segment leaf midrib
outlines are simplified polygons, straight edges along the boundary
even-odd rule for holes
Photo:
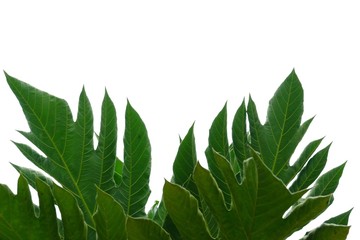
[[[289,92],[286,104],[286,107],[284,115],[284,120],[282,124],[280,138],[276,145],[276,152],[273,161],[272,168],[272,172],[274,172],[277,161],[278,156],[280,151],[280,146],[282,142],[283,138],[283,134],[285,126],[285,124],[287,121],[287,117],[286,117],[288,113],[289,106],[289,102],[292,94],[291,95],[291,91],[293,84],[293,80],[294,82],[293,76],[291,76],[291,81],[289,89]],[[272,130],[272,127],[271,128]],[[273,135],[274,137],[274,134]]]
[[[69,176],[75,188],[78,193],[77,195],[81,201],[82,201],[84,206],[90,217],[91,222],[93,226],[95,226],[95,222],[91,216],[92,216],[91,212],[82,194],[82,193],[77,184],[77,180],[76,182],[73,175],[72,175],[68,166],[60,151],[43,124],[39,117],[26,99],[18,89],[15,85],[13,85],[23,100],[23,101],[29,108],[40,124],[47,136],[60,158],[65,167],[65,169]],[[66,130],[66,134],[67,136],[68,129],[67,127]],[[66,118],[68,117],[66,114]]]

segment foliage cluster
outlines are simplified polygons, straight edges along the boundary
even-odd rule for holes
[[[149,182],[151,166],[151,149],[146,127],[139,115],[128,101],[125,114],[124,151],[122,160],[116,156],[117,138],[117,119],[114,104],[106,92],[102,103],[100,135],[94,134],[92,109],[84,88],[80,94],[77,114],[75,122],[66,101],[39,90],[17,79],[6,74],[7,82],[20,103],[30,128],[29,132],[19,132],[38,149],[22,143],[14,142],[25,157],[52,178],[46,176],[39,171],[12,164],[20,174],[17,195],[13,194],[6,185],[0,185],[0,239],[119,239],[155,239],[160,240],[197,239],[257,239],[285,239],[303,227],[327,209],[334,200],[333,195],[343,171],[345,163],[321,175],[326,163],[330,145],[318,151],[322,138],[308,143],[294,163],[290,164],[296,149],[311,124],[312,119],[302,122],[303,106],[303,90],[296,73],[292,71],[275,93],[269,103],[266,122],[262,124],[259,119],[255,103],[250,96],[247,105],[243,101],[233,118],[231,142],[229,142],[226,104],[215,118],[209,130],[208,147],[205,152],[209,170],[199,164],[195,145],[194,126],[191,126],[186,136],[182,139],[173,164],[173,177],[163,185],[163,198],[146,213],[145,208],[150,193]],[[346,239],[349,230],[348,221],[350,210],[325,222],[317,228],[307,233],[302,239]],[[37,191],[39,198],[39,207],[32,203],[29,185]],[[59,208],[62,216],[56,216],[55,205]],[[94,149],[94,138],[99,142]]]

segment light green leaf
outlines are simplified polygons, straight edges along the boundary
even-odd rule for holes
[[[128,103],[126,108],[125,119],[124,148],[124,163],[121,182],[119,187],[117,190],[117,200],[118,198],[126,214],[133,216],[145,216],[145,206],[150,194],[149,181],[151,166],[151,148],[146,128],[142,120],[139,115],[132,106]]]
[[[212,239],[209,234],[207,230],[206,224],[203,216],[199,209],[198,203],[195,197],[192,196],[189,191],[180,186],[166,181],[163,190],[163,197],[166,209],[176,227],[184,239],[192,240],[196,240],[200,239],[204,240],[208,239]]]
[[[137,218],[129,217],[127,220],[127,225],[128,239],[131,240],[149,240],[153,239],[160,240],[171,240],[170,235],[159,225],[153,221],[149,219],[141,218]]]
[[[96,230],[99,240],[127,240],[126,227],[126,217],[123,209],[119,203],[110,195],[98,188],[96,201],[97,203],[97,209],[94,215],[95,225],[96,223]]]

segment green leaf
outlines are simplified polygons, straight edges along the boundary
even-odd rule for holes
[[[151,239],[162,240],[171,240],[170,235],[159,225],[153,221],[148,219],[142,218],[137,218],[129,217],[127,220],[127,225],[128,239],[131,240],[147,240]]]
[[[300,172],[298,176],[289,189],[293,192],[299,191],[306,188],[312,184],[318,177],[321,173],[324,168],[327,161],[328,152],[331,145],[330,143],[328,146],[318,152],[310,159],[306,165]]]
[[[64,235],[65,239],[70,240],[92,239],[88,237],[88,229],[85,223],[83,214],[77,203],[76,199],[66,190],[56,185],[54,185],[53,193],[55,198],[57,202],[61,213],[64,230]],[[45,223],[42,227],[47,226]]]
[[[213,175],[224,195],[226,202],[227,206],[231,205],[230,204],[230,196],[228,187],[224,181],[224,177],[221,172],[218,168],[215,162],[215,159],[213,154],[213,150],[223,155],[229,162],[230,160],[229,149],[229,145],[227,135],[227,105],[225,104],[222,110],[218,114],[215,118],[210,128],[209,133],[209,143],[208,147],[205,152],[209,168],[210,171]]]
[[[124,150],[124,163],[121,182],[119,187],[117,190],[118,198],[126,214],[133,216],[145,216],[145,206],[150,194],[149,181],[151,166],[151,148],[146,128],[142,120],[139,115],[128,101],[126,109],[125,118]]]
[[[18,194],[14,195],[9,188],[5,185],[0,184],[0,239],[16,240],[27,239],[60,239],[58,229],[57,221],[53,197],[49,188],[46,184],[39,180],[37,181],[39,201],[40,203],[39,214],[35,214],[28,184],[24,177],[20,175],[18,182]]]
[[[329,219],[326,221],[325,222],[325,223],[334,224],[342,225],[346,225],[348,224],[348,220],[351,212],[352,210],[351,208],[350,210],[339,215]]]
[[[118,185],[122,182],[121,181],[123,166],[123,162],[118,158],[116,158],[115,167],[114,180],[117,186]]]
[[[299,157],[295,162],[294,164],[284,171],[279,176],[283,181],[285,184],[289,184],[289,183],[302,169],[316,150],[322,141],[323,138],[313,141],[306,146],[302,152]]]
[[[194,240],[201,239],[205,240],[208,239],[212,239],[210,236],[206,226],[204,218],[202,214],[199,209],[198,203],[195,197],[192,196],[189,191],[180,186],[166,181],[163,190],[163,197],[166,209],[176,227],[184,239]]]
[[[6,74],[7,81],[22,107],[30,128],[31,132],[20,132],[46,156],[43,156],[29,146],[22,144],[16,144],[22,153],[32,162],[41,169],[53,177],[75,196],[84,214],[85,219],[90,226],[94,227],[94,222],[91,216],[95,210],[96,185],[106,191],[111,192],[115,186],[113,179],[115,162],[116,141],[117,135],[116,118],[115,109],[111,100],[106,92],[102,106],[102,115],[101,128],[98,147],[94,151],[93,140],[93,121],[92,110],[84,89],[82,91],[79,99],[78,112],[76,121],[74,122],[70,109],[66,101],[39,90]],[[29,182],[33,181],[29,178]]]
[[[348,226],[339,225],[331,224],[324,224],[319,227],[309,232],[300,240],[345,240],[347,237],[350,227]]]
[[[258,116],[256,105],[252,98],[251,99],[251,95],[249,95],[249,99],[247,109],[247,113],[249,122],[250,134],[250,140],[251,148],[257,152],[261,153],[262,152],[263,152],[262,148],[263,148],[262,144],[260,144],[260,140],[262,136],[262,125]]]
[[[250,157],[248,150],[247,132],[246,125],[246,113],[245,100],[243,100],[234,117],[232,128],[232,135],[234,152],[240,169],[240,174],[242,171],[243,163],[246,159]]]
[[[264,125],[264,131],[267,133],[264,135],[265,145],[262,149],[262,157],[266,165],[277,175],[287,164],[295,148],[289,145],[292,141],[293,137],[297,132],[301,122],[301,118],[303,111],[303,90],[300,82],[294,70],[280,86],[275,93],[272,99],[270,100],[267,115],[267,120]]]
[[[173,167],[173,179],[174,183],[184,186],[188,182],[190,178],[193,173],[196,163],[197,159],[194,132],[194,126],[193,124],[184,138],[181,142],[174,162]]]
[[[322,196],[334,193],[339,183],[339,181],[341,177],[346,163],[343,163],[343,164],[331,170],[319,177],[314,186],[310,191],[308,195],[309,197],[316,196]]]
[[[94,219],[96,224],[96,231],[99,239],[108,240],[127,240],[126,229],[126,217],[123,209],[119,203],[110,195],[98,188],[96,202],[97,200],[97,209],[94,215]]]
[[[332,198],[332,195],[325,196],[306,198],[304,201],[303,199],[293,206],[290,211],[286,216],[282,224],[282,228],[283,236],[290,236],[294,232],[300,229],[306,225],[312,220],[314,219],[327,209]]]
[[[215,219],[221,232],[220,235],[226,239],[246,239],[246,235],[244,232],[244,228],[241,222],[234,209],[227,209],[223,195],[215,179],[208,170],[204,169],[200,164],[197,164],[194,175],[194,179],[201,195]]]

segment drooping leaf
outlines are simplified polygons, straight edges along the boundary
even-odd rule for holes
[[[151,166],[151,148],[146,128],[142,120],[139,115],[132,106],[128,103],[126,108],[125,119],[124,148],[124,163],[121,181],[120,185],[117,189],[117,196],[126,214],[133,216],[145,216],[145,206],[150,194],[149,181]]]
[[[137,218],[129,217],[127,220],[127,225],[128,239],[131,240],[148,240],[152,239],[161,240],[171,240],[171,239],[168,233],[159,225],[153,221],[149,219],[141,218]]]
[[[163,197],[166,208],[173,222],[183,238],[191,240],[204,239],[212,239],[209,234],[207,230],[205,221],[203,216],[199,209],[198,203],[196,199],[191,195],[189,191],[180,186],[166,181],[163,190]]]
[[[78,202],[84,214],[85,219],[90,226],[94,227],[94,222],[91,216],[95,210],[95,202],[96,190],[95,185],[100,186],[103,190],[111,192],[115,186],[113,179],[115,162],[116,140],[117,136],[116,117],[114,105],[106,92],[102,106],[102,119],[98,147],[94,151],[93,140],[93,118],[90,103],[83,88],[79,99],[78,112],[76,121],[74,122],[70,109],[66,101],[39,90],[6,74],[7,81],[18,100],[22,108],[30,128],[30,132],[20,132],[46,156],[44,156],[28,146],[23,144],[16,144],[21,151],[30,161],[53,177],[76,196]]]
[[[0,239],[8,240],[37,239],[60,239],[53,197],[49,188],[46,184],[39,180],[37,181],[39,200],[40,204],[39,209],[39,215],[35,214],[34,206],[32,202],[29,188],[27,182],[23,176],[20,176],[18,182],[18,194],[14,195],[9,188],[5,185],[0,184]]]
[[[96,230],[99,240],[127,240],[126,225],[126,217],[123,209],[119,203],[110,195],[100,189],[98,189],[96,201],[97,203],[97,209],[94,215],[94,218],[96,226]]]

